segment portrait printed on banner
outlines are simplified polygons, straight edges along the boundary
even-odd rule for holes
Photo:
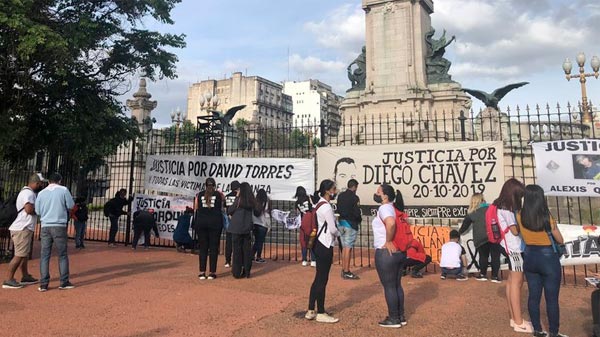
[[[344,157],[337,160],[334,169],[334,181],[339,191],[342,192],[346,190],[347,188],[348,181],[352,179],[357,179],[358,175],[358,169],[355,162],[354,158]]]
[[[600,180],[600,155],[577,154],[572,156],[574,173],[574,179],[596,180]]]

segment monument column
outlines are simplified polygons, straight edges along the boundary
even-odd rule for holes
[[[139,88],[137,92],[133,94],[134,99],[127,100],[126,105],[132,112],[132,117],[136,119],[141,132],[147,133],[149,130],[147,129],[152,127],[152,123],[146,122],[151,118],[151,113],[157,106],[157,101],[152,101],[149,99],[153,96],[146,91],[146,80],[143,78],[141,78],[139,84]]]

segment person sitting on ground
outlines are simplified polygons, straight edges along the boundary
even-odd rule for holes
[[[185,212],[179,216],[177,225],[173,234],[173,240],[176,244],[178,252],[184,252],[187,250],[191,250],[195,248],[194,242],[192,238],[189,233],[190,226],[192,220],[193,208],[187,206]]]
[[[149,248],[150,238],[150,234],[153,229],[157,238],[158,238],[159,234],[155,218],[153,209],[149,209],[147,210],[141,210],[134,213],[133,217],[134,217],[133,221],[134,235],[132,243],[132,249],[136,250],[139,239],[142,233],[144,234],[144,248],[147,249]]]
[[[440,266],[442,270],[440,279],[445,280],[448,275],[454,275],[458,281],[465,281],[468,279],[465,275],[463,269],[466,268],[467,263],[465,250],[460,243],[460,233],[456,230],[452,230],[450,233],[450,241],[442,245]]]
[[[422,270],[432,261],[432,257],[429,255],[427,255],[422,244],[419,240],[413,239],[407,250],[407,259],[404,265],[405,269],[403,274],[406,275],[408,271],[408,268],[411,268],[411,276],[414,278],[423,278]]]

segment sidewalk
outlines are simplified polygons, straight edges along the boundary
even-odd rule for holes
[[[383,293],[374,269],[365,268],[354,271],[362,278],[358,281],[343,281],[340,277],[340,266],[333,266],[328,287],[326,309],[341,319],[340,324],[324,325],[302,319],[308,300],[308,292],[315,269],[284,261],[270,261],[263,265],[254,264],[251,279],[234,280],[220,259],[217,280],[198,281],[198,256],[176,253],[174,249],[153,249],[132,251],[129,247],[107,248],[105,243],[88,243],[85,251],[70,250],[71,280],[78,288],[62,291],[58,290],[58,268],[55,256],[51,263],[52,279],[48,293],[38,293],[36,285],[17,290],[0,289],[0,336],[117,336],[121,337],[190,336],[420,336],[530,336],[513,332],[509,327],[503,285],[475,281],[459,282],[449,279],[442,282],[437,275],[427,273],[424,279],[404,278],[408,325],[400,330],[379,328],[376,323],[387,314]],[[561,331],[572,337],[590,336],[591,329],[590,288],[563,287],[561,291]],[[30,270],[35,277],[39,277],[39,260],[30,261]],[[1,264],[0,277],[5,278],[7,265]],[[526,285],[522,307],[526,311]]]

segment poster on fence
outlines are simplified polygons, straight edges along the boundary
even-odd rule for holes
[[[230,183],[235,180],[242,182],[248,182],[252,187],[255,193],[260,189],[265,189],[272,200],[293,200],[293,196],[297,186],[304,186],[309,193],[313,191],[314,181],[314,159],[282,158],[242,158],[220,157],[173,155],[154,155],[147,158],[145,173],[145,188],[153,190],[193,196],[203,189],[206,178],[210,177],[215,179],[218,190],[228,193]]]
[[[441,260],[441,246],[449,240],[450,227],[438,226],[424,226],[412,225],[411,228],[414,238],[420,241],[427,255],[431,255],[433,263],[439,263]]]
[[[562,234],[565,241],[566,254],[560,258],[562,266],[593,264],[600,263],[600,246],[598,243],[598,238],[600,234],[600,227],[594,226],[583,226],[577,225],[559,224],[558,226]],[[469,271],[474,273],[478,270],[479,264],[479,258],[472,239],[472,229],[461,236],[461,242],[467,253],[467,258],[469,266]],[[503,257],[502,269],[509,269]]]
[[[583,196],[594,197],[600,197],[600,140],[586,139],[532,143],[535,158],[537,182],[544,190],[547,195],[554,196],[566,196],[579,197]]]
[[[401,191],[406,205],[406,212],[410,217],[423,218],[462,218],[466,215],[471,194],[482,193],[490,197],[498,195],[504,181],[504,159],[502,142],[447,142],[445,143],[422,143],[318,148],[317,154],[318,164],[318,180],[329,179],[335,180],[339,189],[344,189],[351,178],[359,181],[358,194],[362,203],[372,216],[376,206],[372,197],[378,185],[386,182]]]
[[[177,197],[153,195],[135,194],[132,206],[132,212],[144,209],[153,209],[159,232],[159,237],[162,239],[172,240],[173,236],[179,217],[179,215],[184,213],[186,207],[193,207],[193,197]]]

